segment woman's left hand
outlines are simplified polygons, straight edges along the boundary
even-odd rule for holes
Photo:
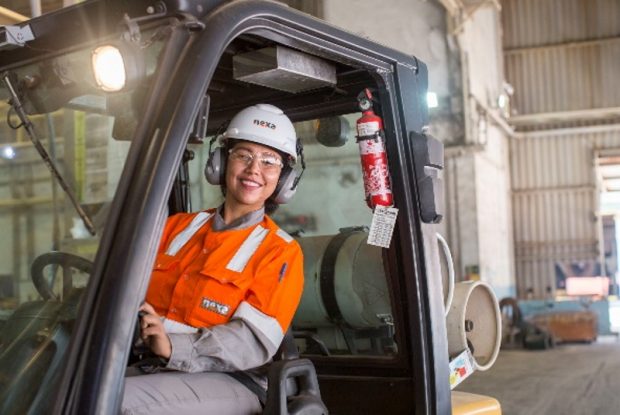
[[[166,359],[170,358],[172,352],[172,348],[170,340],[163,326],[162,320],[151,305],[145,302],[138,310],[144,313],[140,320],[141,337],[144,342],[151,350],[155,354]]]

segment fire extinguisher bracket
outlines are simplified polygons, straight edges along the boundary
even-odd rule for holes
[[[373,140],[376,142],[380,140],[385,140],[385,136],[383,132],[384,131],[376,131],[375,133],[371,135],[359,136],[355,136],[356,138],[356,143],[359,143],[360,141],[369,140]]]

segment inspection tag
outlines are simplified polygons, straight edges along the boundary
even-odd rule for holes
[[[468,377],[474,372],[474,367],[473,358],[471,354],[469,349],[467,349],[461,353],[449,363],[450,376],[449,379],[451,390],[455,387]]]
[[[382,247],[389,248],[398,212],[397,208],[392,207],[376,206],[374,211],[367,241],[368,244]]]

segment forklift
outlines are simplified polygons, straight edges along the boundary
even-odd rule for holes
[[[0,278],[0,414],[116,414],[120,408],[127,362],[131,355],[138,309],[145,295],[166,218],[172,214],[209,208],[221,203],[220,189],[207,185],[202,174],[209,149],[228,120],[241,109],[264,102],[279,107],[293,121],[304,146],[295,200],[277,210],[274,220],[300,243],[304,253],[305,290],[290,331],[294,347],[278,354],[269,375],[265,414],[500,414],[501,410],[495,399],[451,390],[451,362],[457,350],[475,354],[471,319],[456,337],[468,340],[464,346],[449,348],[446,291],[436,226],[443,218],[443,145],[428,135],[427,68],[420,60],[337,28],[277,2],[258,0],[89,0],[18,24],[0,27],[0,135],[0,223],[4,232]],[[370,142],[377,151],[370,159],[362,147]]]

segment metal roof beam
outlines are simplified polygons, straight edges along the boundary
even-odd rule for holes
[[[620,36],[614,36],[608,37],[588,39],[573,41],[556,43],[521,47],[510,48],[504,49],[504,55],[511,55],[555,49],[561,49],[583,47],[595,46],[615,43],[620,41]]]
[[[522,115],[512,116],[508,119],[508,123],[513,126],[519,126],[540,124],[554,122],[564,122],[580,120],[588,120],[611,119],[620,117],[620,107],[609,107],[605,108],[599,108],[576,110],[526,114]]]

